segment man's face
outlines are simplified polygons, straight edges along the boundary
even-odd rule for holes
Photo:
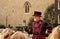
[[[40,16],[34,16],[34,21],[39,21],[40,20]]]

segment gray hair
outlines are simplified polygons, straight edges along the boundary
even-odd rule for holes
[[[52,34],[51,39],[60,39],[60,25],[56,27],[52,30]]]

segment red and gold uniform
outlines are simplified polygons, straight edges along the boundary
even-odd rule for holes
[[[46,35],[47,36],[51,33],[52,27],[47,23],[41,20],[37,21],[32,22],[32,27],[31,28],[27,30],[27,32],[33,34],[33,39],[46,39]],[[47,34],[46,32],[47,30]]]

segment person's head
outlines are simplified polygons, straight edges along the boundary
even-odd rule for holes
[[[39,21],[42,13],[37,11],[34,11],[34,16],[33,14],[34,18],[34,21]]]
[[[52,31],[52,35],[51,39],[60,39],[60,26],[55,27]]]
[[[21,31],[17,31],[12,35],[11,35],[10,39],[28,39],[26,35],[24,35]]]
[[[5,37],[3,38],[6,39],[10,37],[15,31],[12,30],[8,28],[5,29],[4,28],[1,34]]]

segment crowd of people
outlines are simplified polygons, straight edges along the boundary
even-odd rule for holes
[[[20,31],[15,31],[11,29],[7,28],[5,29],[1,32],[0,39],[27,39],[29,38]],[[53,28],[50,39],[60,39],[60,26],[56,26],[58,27]]]
[[[27,39],[27,35],[26,37],[21,31],[15,31],[11,29],[7,28],[5,29],[1,32],[0,39]]]

